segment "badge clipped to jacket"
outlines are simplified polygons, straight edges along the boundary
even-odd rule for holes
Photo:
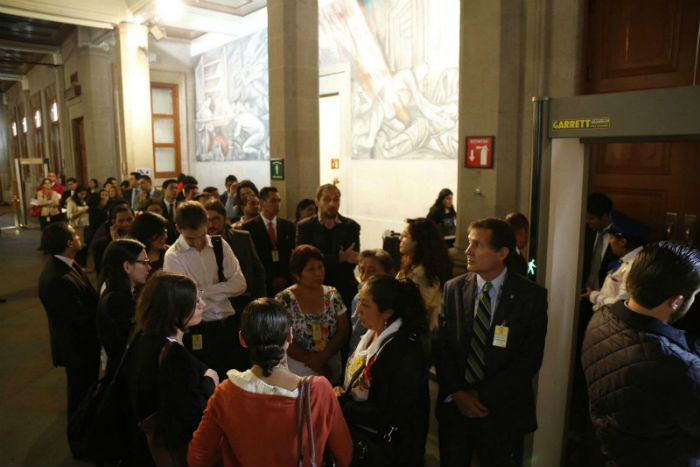
[[[507,344],[509,330],[505,322],[501,325],[497,325],[495,328],[494,336],[492,345],[497,347],[506,348]]]

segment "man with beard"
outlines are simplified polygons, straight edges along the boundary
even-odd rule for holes
[[[645,247],[634,260],[627,279],[629,299],[595,312],[587,328],[583,344],[582,361],[588,389],[590,413],[603,453],[612,464],[622,466],[652,466],[656,465],[695,466],[700,464],[700,361],[697,342],[694,346],[688,344],[684,332],[670,325],[685,315],[700,290],[700,252],[687,245],[660,242]]]

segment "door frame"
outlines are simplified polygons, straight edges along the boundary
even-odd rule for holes
[[[533,219],[531,226],[530,257],[536,260],[536,282],[548,289],[550,314],[543,361],[537,380],[537,411],[540,428],[533,435],[532,456],[540,465],[564,465],[566,434],[574,366],[575,334],[578,323],[579,288],[583,261],[581,253],[584,234],[585,201],[587,196],[588,160],[587,143],[611,142],[700,141],[700,116],[697,111],[697,104],[700,100],[700,86],[577,96],[551,99],[534,98],[531,211]],[[590,119],[609,118],[608,128],[590,128]],[[561,121],[589,121],[583,124],[559,125]]]
[[[87,184],[88,177],[85,138],[84,117],[80,116],[71,120],[71,126],[73,139],[74,159],[74,177],[80,175],[82,183]],[[80,174],[78,174],[76,169],[79,164]]]

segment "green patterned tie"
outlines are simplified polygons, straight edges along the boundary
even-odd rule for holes
[[[467,358],[467,364],[465,372],[465,378],[471,384],[475,384],[481,381],[484,377],[485,365],[484,352],[486,348],[489,334],[491,318],[491,304],[489,291],[492,287],[491,282],[486,282],[479,297],[477,309],[474,319],[472,338],[470,340],[470,351]]]

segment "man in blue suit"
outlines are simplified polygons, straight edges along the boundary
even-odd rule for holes
[[[536,430],[535,403],[532,381],[542,362],[547,324],[547,290],[506,268],[506,260],[515,247],[515,236],[511,227],[503,220],[491,218],[473,222],[469,227],[467,255],[467,273],[448,281],[444,287],[439,329],[437,372],[439,392],[436,410],[439,424],[441,466],[468,466],[475,450],[482,467],[516,465],[525,434]]]

